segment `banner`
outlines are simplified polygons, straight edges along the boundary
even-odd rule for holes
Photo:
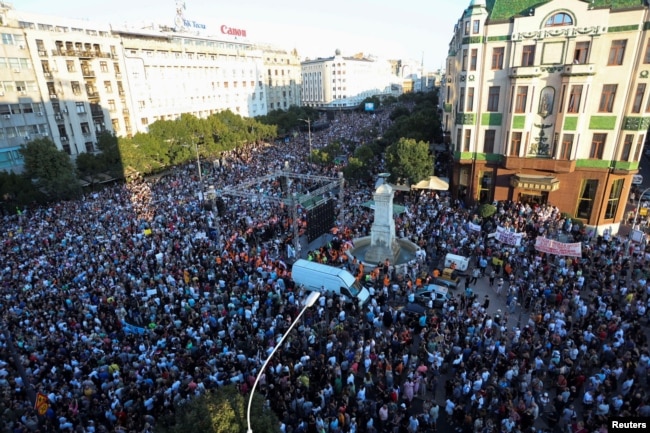
[[[48,396],[44,394],[39,392],[36,397],[35,404],[34,408],[40,416],[44,416],[47,411],[49,407],[49,401]]]
[[[535,249],[538,251],[550,254],[557,255],[575,257],[582,257],[582,243],[564,243],[548,239],[540,236],[536,238]]]
[[[475,231],[480,232],[481,230],[481,226],[473,223],[471,222],[469,222],[468,225],[469,230],[471,231]]]
[[[525,234],[519,233],[509,231],[501,227],[497,227],[494,238],[498,241],[505,244],[515,246],[521,246],[521,240]]]

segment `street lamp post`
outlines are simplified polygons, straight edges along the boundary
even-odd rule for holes
[[[639,196],[638,202],[637,204],[636,211],[632,227],[633,231],[636,227],[638,215],[640,211],[640,207],[642,199],[644,195],[647,191],[650,191],[650,187],[644,189]],[[632,232],[630,230],[630,236]]]
[[[206,192],[206,197],[209,201],[212,209],[215,213],[216,217],[214,223],[216,231],[217,237],[217,245],[220,246],[220,230],[219,211],[216,205],[217,192],[214,186],[215,185],[211,185]]]
[[[309,152],[308,159],[310,163],[311,161],[312,147],[312,143],[311,124],[311,119],[310,118],[306,119],[298,119],[308,124],[308,134],[309,148]]]
[[[254,394],[259,381],[263,373],[269,362],[277,351],[283,344],[289,334],[299,321],[308,308],[314,305],[321,293],[314,291],[309,294],[305,301],[303,308],[287,330],[282,336],[279,342],[277,343],[257,374],[256,378],[250,393],[247,409],[247,424],[248,426],[247,433],[253,433],[251,425],[251,410]]]

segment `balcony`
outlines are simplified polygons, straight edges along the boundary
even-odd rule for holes
[[[542,73],[540,66],[520,66],[511,68],[509,74],[510,78],[531,78],[540,76]]]
[[[60,49],[53,49],[52,51],[52,55],[57,56],[62,56],[64,55],[64,51],[63,48],[58,48]]]
[[[95,53],[92,51],[86,50],[82,50],[84,51],[78,51],[78,57],[83,58],[91,58],[95,57]]]
[[[91,78],[95,78],[95,76],[96,76],[94,71],[90,69],[82,69],[82,74],[84,77]]]
[[[102,110],[91,110],[91,116],[94,118],[98,117],[103,118],[104,116],[104,114]]]
[[[561,74],[563,76],[587,76],[596,74],[596,68],[594,64],[568,64],[570,65],[565,65]]]
[[[47,55],[47,51],[43,49],[39,49],[38,52],[39,56],[44,57],[48,56]]]
[[[129,113],[129,109],[123,109],[122,112],[124,116],[129,116],[130,112]]]
[[[56,113],[55,113],[54,117],[57,122],[62,122],[64,121],[64,117],[63,117],[62,113],[58,112]]]
[[[88,98],[99,98],[99,93],[97,91],[87,90],[87,94]]]
[[[48,72],[44,72],[44,77],[47,79],[51,79],[49,80],[53,79],[53,74],[51,72],[47,71]]]
[[[503,167],[512,170],[518,170],[527,169],[534,170],[557,173],[570,173],[575,171],[575,160],[560,160],[549,158],[543,158],[533,157],[527,158],[511,156],[506,156],[503,160]]]

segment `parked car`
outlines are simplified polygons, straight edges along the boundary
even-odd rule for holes
[[[448,287],[434,284],[431,284],[415,292],[414,296],[416,301],[417,302],[424,305],[428,305],[429,301],[432,301],[432,308],[442,308],[445,303],[452,298],[449,292]]]

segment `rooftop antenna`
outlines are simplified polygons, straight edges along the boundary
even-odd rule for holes
[[[183,32],[186,30],[185,23],[184,12],[182,12],[186,9],[185,0],[176,0],[176,14],[174,22],[175,24],[175,28],[177,32]]]

